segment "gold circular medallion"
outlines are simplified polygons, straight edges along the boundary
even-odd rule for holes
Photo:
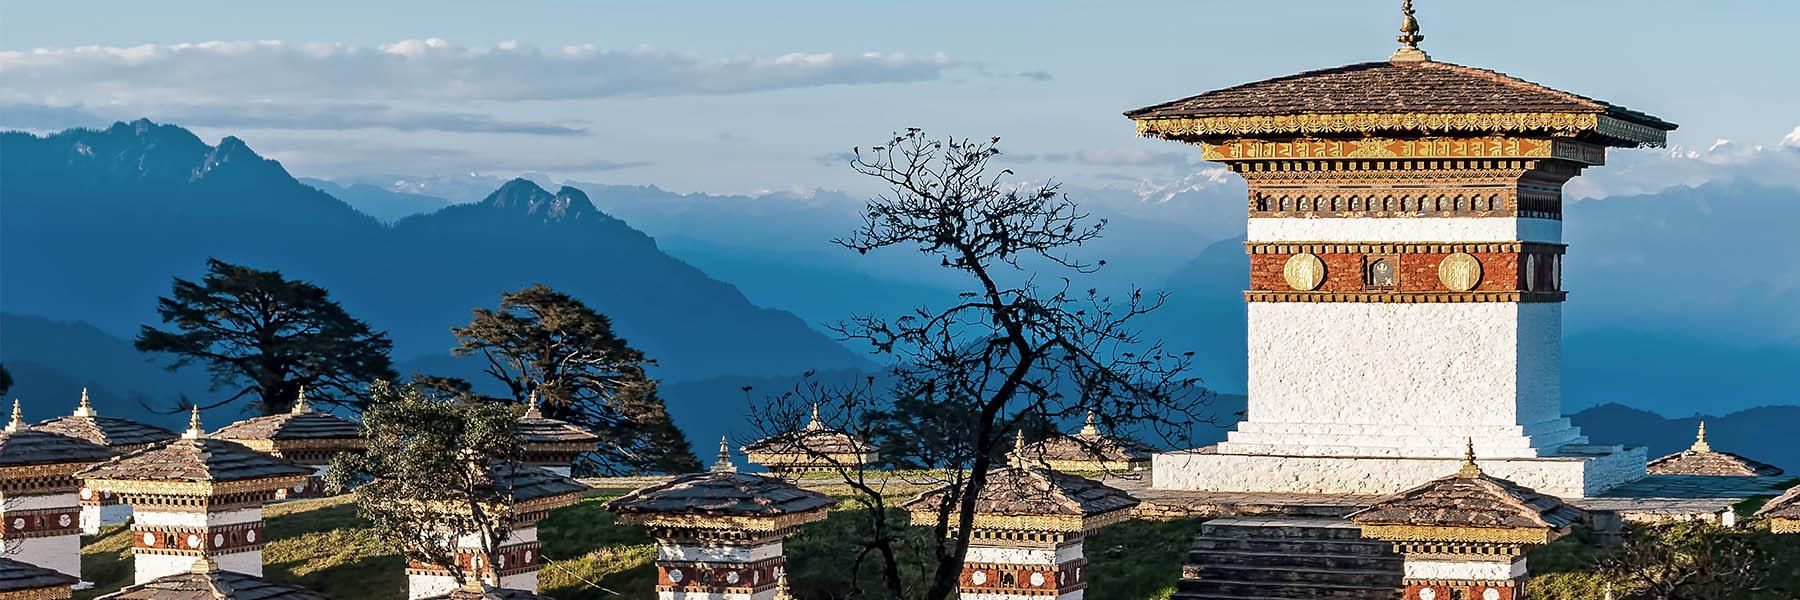
[[[1438,268],[1438,273],[1441,283],[1448,289],[1459,292],[1465,292],[1473,290],[1479,284],[1482,274],[1482,267],[1480,261],[1472,255],[1460,252],[1449,255],[1442,260]]]
[[[1286,262],[1283,271],[1283,276],[1286,282],[1292,289],[1302,291],[1311,291],[1317,289],[1321,284],[1325,276],[1325,264],[1316,256],[1309,253],[1302,253],[1291,256]]]

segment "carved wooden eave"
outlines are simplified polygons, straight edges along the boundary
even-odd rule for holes
[[[1430,136],[1448,134],[1469,134],[1483,139],[1497,133],[1517,135],[1547,135],[1572,139],[1597,138],[1608,144],[1635,147],[1664,147],[1667,141],[1666,131],[1599,114],[1536,112],[1532,113],[1403,113],[1304,114],[1261,116],[1227,116],[1135,119],[1139,136],[1202,144],[1217,154],[1227,142],[1249,140],[1355,136],[1389,142],[1375,136],[1396,135]],[[1390,155],[1372,155],[1368,157],[1406,157],[1405,153]],[[1387,144],[1364,146],[1379,149]]]
[[[126,479],[84,479],[86,486],[97,491],[122,495],[163,496],[177,496],[202,498],[240,494],[272,493],[278,490],[286,489],[306,484],[308,477],[305,473],[265,478],[219,482],[205,481],[165,481]]]
[[[1388,525],[1362,525],[1361,530],[1364,537],[1391,542],[1421,542],[1455,544],[1504,544],[1537,545],[1547,544],[1567,533],[1567,529],[1448,527],[1441,526],[1392,524]]]
[[[636,524],[655,529],[735,531],[765,533],[789,532],[802,525],[824,520],[829,512],[829,505],[804,511],[767,516],[643,513],[623,513],[616,516],[615,522],[623,524]]]

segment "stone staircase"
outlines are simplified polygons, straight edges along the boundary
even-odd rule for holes
[[[1396,600],[1400,597],[1402,561],[1388,543],[1361,539],[1358,528],[1338,518],[1240,517],[1215,519],[1204,523],[1190,553],[1174,598],[1181,600],[1276,600],[1299,599],[1366,600]]]

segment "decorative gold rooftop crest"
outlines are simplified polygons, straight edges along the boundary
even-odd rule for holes
[[[1458,478],[1467,479],[1474,479],[1479,478],[1484,474],[1475,460],[1475,453],[1473,445],[1472,438],[1468,438],[1467,442],[1463,464],[1457,475]]]
[[[1429,61],[1430,57],[1417,44],[1426,38],[1420,33],[1421,29],[1415,15],[1412,0],[1403,0],[1402,8],[1403,18],[1400,35],[1395,39],[1404,45],[1389,58],[1393,62],[1414,62]]]
[[[198,406],[194,405],[191,410],[189,426],[188,430],[183,433],[182,439],[203,439],[207,437],[202,427],[200,417],[200,412]]]
[[[1689,449],[1694,452],[1711,452],[1712,450],[1707,439],[1705,421],[1700,421],[1698,428],[1696,440]]]
[[[718,473],[732,473],[736,472],[729,448],[728,436],[721,435],[718,457],[709,470]]]
[[[88,389],[83,387],[81,393],[79,404],[77,408],[72,414],[72,416],[79,417],[86,417],[91,418],[97,416],[97,412],[92,406],[90,401]]]
[[[5,432],[16,432],[25,428],[20,400],[15,398],[12,409],[11,415],[11,419],[5,427]]]
[[[312,410],[306,394],[306,390],[305,386],[299,386],[296,400],[292,407],[291,412],[295,414],[301,414],[309,412]]]

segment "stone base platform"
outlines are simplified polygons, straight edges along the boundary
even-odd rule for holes
[[[1344,600],[1399,600],[1403,574],[1403,559],[1393,552],[1391,543],[1362,539],[1359,528],[1339,518],[1219,518],[1203,524],[1186,561],[1174,598],[1178,600],[1272,600],[1328,598]]]
[[[1427,458],[1277,455],[1273,454],[1228,454],[1219,452],[1217,445],[1194,450],[1156,454],[1152,462],[1153,489],[1165,490],[1386,496],[1456,472],[1461,465],[1461,457]],[[1564,499],[1590,497],[1643,477],[1647,457],[1643,447],[1566,445],[1552,455],[1533,458],[1480,458],[1483,471]]]

